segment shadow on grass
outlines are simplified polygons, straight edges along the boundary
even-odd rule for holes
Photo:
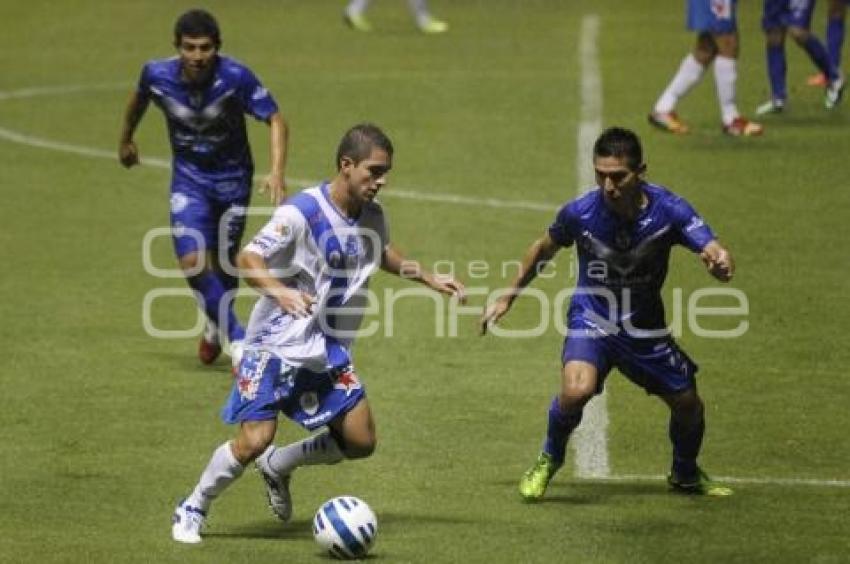
[[[506,488],[506,494],[514,495],[518,503],[532,505],[552,503],[559,503],[575,505],[602,505],[609,504],[620,498],[627,498],[666,497],[671,494],[667,485],[662,481],[629,482],[589,481],[552,481],[543,499],[536,502],[523,502],[517,490],[517,481],[503,480],[495,483]]]
[[[296,539],[312,539],[312,519],[297,519],[286,523],[276,522],[268,519],[234,526],[228,526],[226,530],[212,530],[204,533],[205,537],[220,539],[271,539],[275,540]]]

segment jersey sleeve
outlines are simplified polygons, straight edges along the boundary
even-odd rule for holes
[[[138,99],[146,101],[150,98],[151,74],[150,63],[144,65],[141,71],[137,85],[136,92]]]
[[[679,241],[678,242],[694,252],[700,252],[710,242],[716,238],[715,234],[711,228],[688,202],[682,198],[677,198],[670,202],[669,206],[672,216],[672,223],[677,232]]]
[[[302,239],[306,228],[305,221],[301,214],[295,207],[288,205],[283,205],[276,210],[270,220],[251,240],[244,248],[244,251],[261,255],[267,262],[276,255],[292,247],[296,241]]]
[[[260,82],[253,72],[248,69],[243,67],[242,75],[239,88],[239,96],[245,112],[252,116],[256,119],[262,121],[267,121],[271,116],[279,111],[277,104],[271,94]]]
[[[572,245],[576,236],[575,232],[577,223],[576,219],[569,205],[565,205],[557,214],[554,221],[548,229],[548,233],[554,242],[563,247],[568,247]]]

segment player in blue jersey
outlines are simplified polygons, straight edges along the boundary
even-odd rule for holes
[[[676,134],[686,134],[690,129],[679,117],[675,110],[677,104],[701,79],[709,65],[713,64],[714,76],[721,113],[722,131],[731,136],[755,136],[763,134],[763,126],[740,115],[736,103],[737,62],[739,45],[736,17],[737,0],[688,0],[688,28],[697,33],[695,49],[683,59],[676,74],[660,96],[648,118],[650,123],[661,130]]]
[[[639,139],[631,131],[614,127],[603,132],[594,144],[594,164],[598,187],[561,208],[547,232],[530,246],[522,261],[522,267],[508,292],[486,309],[481,321],[482,334],[507,313],[516,297],[560,248],[577,245],[579,272],[578,283],[567,312],[568,333],[562,353],[561,389],[549,408],[547,436],[536,464],[521,478],[520,493],[527,501],[541,499],[551,478],[563,464],[567,439],[580,422],[585,404],[602,389],[607,375],[614,366],[649,393],[657,395],[671,408],[670,429],[674,457],[668,481],[676,490],[713,495],[728,495],[732,491],[710,481],[696,463],[704,432],[704,410],[694,378],[698,366],[679,348],[666,329],[664,310],[660,291],[666,277],[671,248],[678,243],[699,254],[711,274],[720,281],[730,281],[734,268],[731,253],[720,244],[711,229],[683,198],[644,180],[645,166]]]
[[[844,88],[844,79],[839,70],[830,59],[827,49],[810,30],[811,19],[815,6],[815,0],[764,0],[762,24],[766,38],[766,57],[768,76],[771,89],[771,99],[759,106],[756,111],[758,115],[782,113],[787,101],[785,39],[787,33],[805,51],[814,65],[827,77],[824,104],[827,109],[833,109],[841,99]]]
[[[128,168],[139,163],[139,153],[133,135],[150,102],[154,102],[164,112],[173,156],[170,205],[173,242],[179,263],[208,318],[207,328],[200,341],[198,353],[203,364],[211,364],[221,352],[222,335],[230,340],[233,357],[237,357],[245,331],[233,312],[232,297],[239,280],[222,266],[231,264],[240,243],[245,224],[245,212],[250,200],[254,166],[246,129],[245,113],[270,126],[271,171],[265,179],[262,190],[268,190],[273,203],[277,204],[283,195],[288,129],[275,101],[250,69],[231,58],[220,54],[221,39],[218,24],[212,15],[202,10],[190,10],[179,17],[174,28],[174,44],[178,52],[177,57],[151,61],[144,65],[137,87],[126,108],[119,148],[119,161]]]
[[[393,146],[384,133],[374,125],[361,124],[346,132],[337,150],[337,175],[332,181],[300,192],[278,208],[269,223],[243,248],[238,260],[248,283],[261,293],[249,321],[244,354],[232,392],[222,414],[227,423],[240,425],[235,439],[221,444],[215,451],[192,492],[175,510],[171,537],[178,542],[197,543],[209,507],[217,496],[238,478],[252,461],[266,483],[269,503],[277,517],[287,522],[292,512],[289,484],[291,472],[303,465],[327,464],[370,456],[376,447],[375,425],[365,391],[351,363],[351,344],[367,305],[366,286],[376,268],[419,282],[432,290],[464,299],[464,285],[450,277],[436,276],[423,270],[417,262],[406,259],[390,241],[386,218],[376,196],[384,186],[392,164]],[[283,447],[272,446],[280,413],[309,430],[325,428],[311,437]]]

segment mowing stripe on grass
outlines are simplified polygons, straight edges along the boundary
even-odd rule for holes
[[[580,118],[577,136],[576,171],[579,196],[595,183],[592,162],[592,146],[602,127],[602,84],[598,56],[597,41],[599,30],[599,17],[594,14],[583,16],[579,38],[578,61],[580,68]],[[582,423],[574,433],[571,444],[575,452],[575,476],[583,478],[604,478],[611,474],[608,457],[607,430],[609,422],[607,408],[607,392],[603,391],[585,406]]]

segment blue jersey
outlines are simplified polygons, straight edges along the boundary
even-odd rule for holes
[[[179,179],[211,192],[221,194],[250,191],[250,180],[253,173],[253,163],[246,130],[244,115],[249,114],[259,120],[267,121],[278,109],[276,102],[255,76],[247,67],[228,57],[219,55],[211,79],[202,85],[194,86],[181,79],[181,62],[178,57],[148,62],[143,68],[138,85],[137,94],[141,100],[153,100],[164,112],[174,159],[175,180]]]
[[[815,0],[764,0],[762,22],[762,26],[765,31],[775,29],[780,29],[790,27],[798,27],[809,30],[815,6]]]
[[[612,334],[624,328],[654,330],[665,328],[665,320],[661,289],[667,275],[670,251],[673,245],[680,244],[698,253],[715,237],[710,228],[687,201],[660,186],[646,183],[642,185],[649,202],[632,223],[617,217],[606,205],[600,188],[596,189],[566,204],[558,213],[548,232],[554,242],[563,246],[577,245],[579,272],[576,291],[571,300],[568,315],[571,323],[580,318]]]

